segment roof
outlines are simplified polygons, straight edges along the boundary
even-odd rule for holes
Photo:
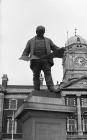
[[[86,79],[87,81],[87,76],[83,76],[79,78],[73,78],[67,81],[61,82],[60,87],[63,89],[67,89],[69,87],[73,88],[71,86],[82,80]],[[79,87],[80,91],[82,88],[82,90],[86,90],[87,89],[87,85],[86,84],[84,88],[82,87],[80,87],[82,86],[78,84],[78,86],[77,91]],[[75,88],[74,86],[75,90],[77,89]]]
[[[87,41],[85,39],[78,35],[76,35],[71,37],[66,41],[65,46],[69,46],[72,45],[77,44],[78,41],[82,44],[87,46]]]
[[[6,89],[3,90],[3,92],[10,93],[29,93],[33,91],[34,89],[33,85],[7,85]],[[48,86],[44,85],[40,88],[43,89],[47,89],[47,87]],[[0,86],[1,88],[1,92],[2,90],[2,86]]]

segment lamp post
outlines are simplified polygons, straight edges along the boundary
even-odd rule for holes
[[[41,72],[40,77],[40,86],[43,86],[43,82],[44,78]]]

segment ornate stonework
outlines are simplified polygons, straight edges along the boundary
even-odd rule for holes
[[[86,88],[87,88],[87,79],[86,81],[85,79],[81,81],[80,84],[82,86]]]
[[[67,80],[73,78],[79,78],[83,76],[87,75],[87,41],[81,37],[76,35],[77,36],[74,36],[70,38],[67,40],[65,48],[66,48],[65,54],[63,60],[63,68],[64,80]]]

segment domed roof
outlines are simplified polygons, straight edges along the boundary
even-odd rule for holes
[[[87,41],[80,36],[78,35],[76,35],[71,37],[66,41],[65,46],[68,46],[76,44],[79,42],[80,44],[85,45],[87,46]]]

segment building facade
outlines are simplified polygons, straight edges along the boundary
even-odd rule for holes
[[[66,50],[64,55],[62,65],[63,63],[63,78],[62,82],[58,85],[56,86],[60,86],[61,90],[61,98],[63,98],[64,106],[67,107],[72,110],[72,106],[74,108],[72,112],[67,113],[66,120],[66,130],[67,140],[86,140],[87,138],[87,41],[80,36],[76,35],[68,39],[65,45]],[[33,86],[26,86],[8,85],[8,79],[7,75],[3,75],[2,80],[2,84],[0,87],[0,139],[6,140],[9,139],[9,140],[12,139],[22,140],[22,124],[15,119],[14,118],[15,113],[18,109],[25,101],[29,95],[33,90]],[[41,89],[45,89],[45,91],[47,87],[42,84],[42,81],[41,82]],[[41,80],[44,80],[43,79],[41,76]]]

